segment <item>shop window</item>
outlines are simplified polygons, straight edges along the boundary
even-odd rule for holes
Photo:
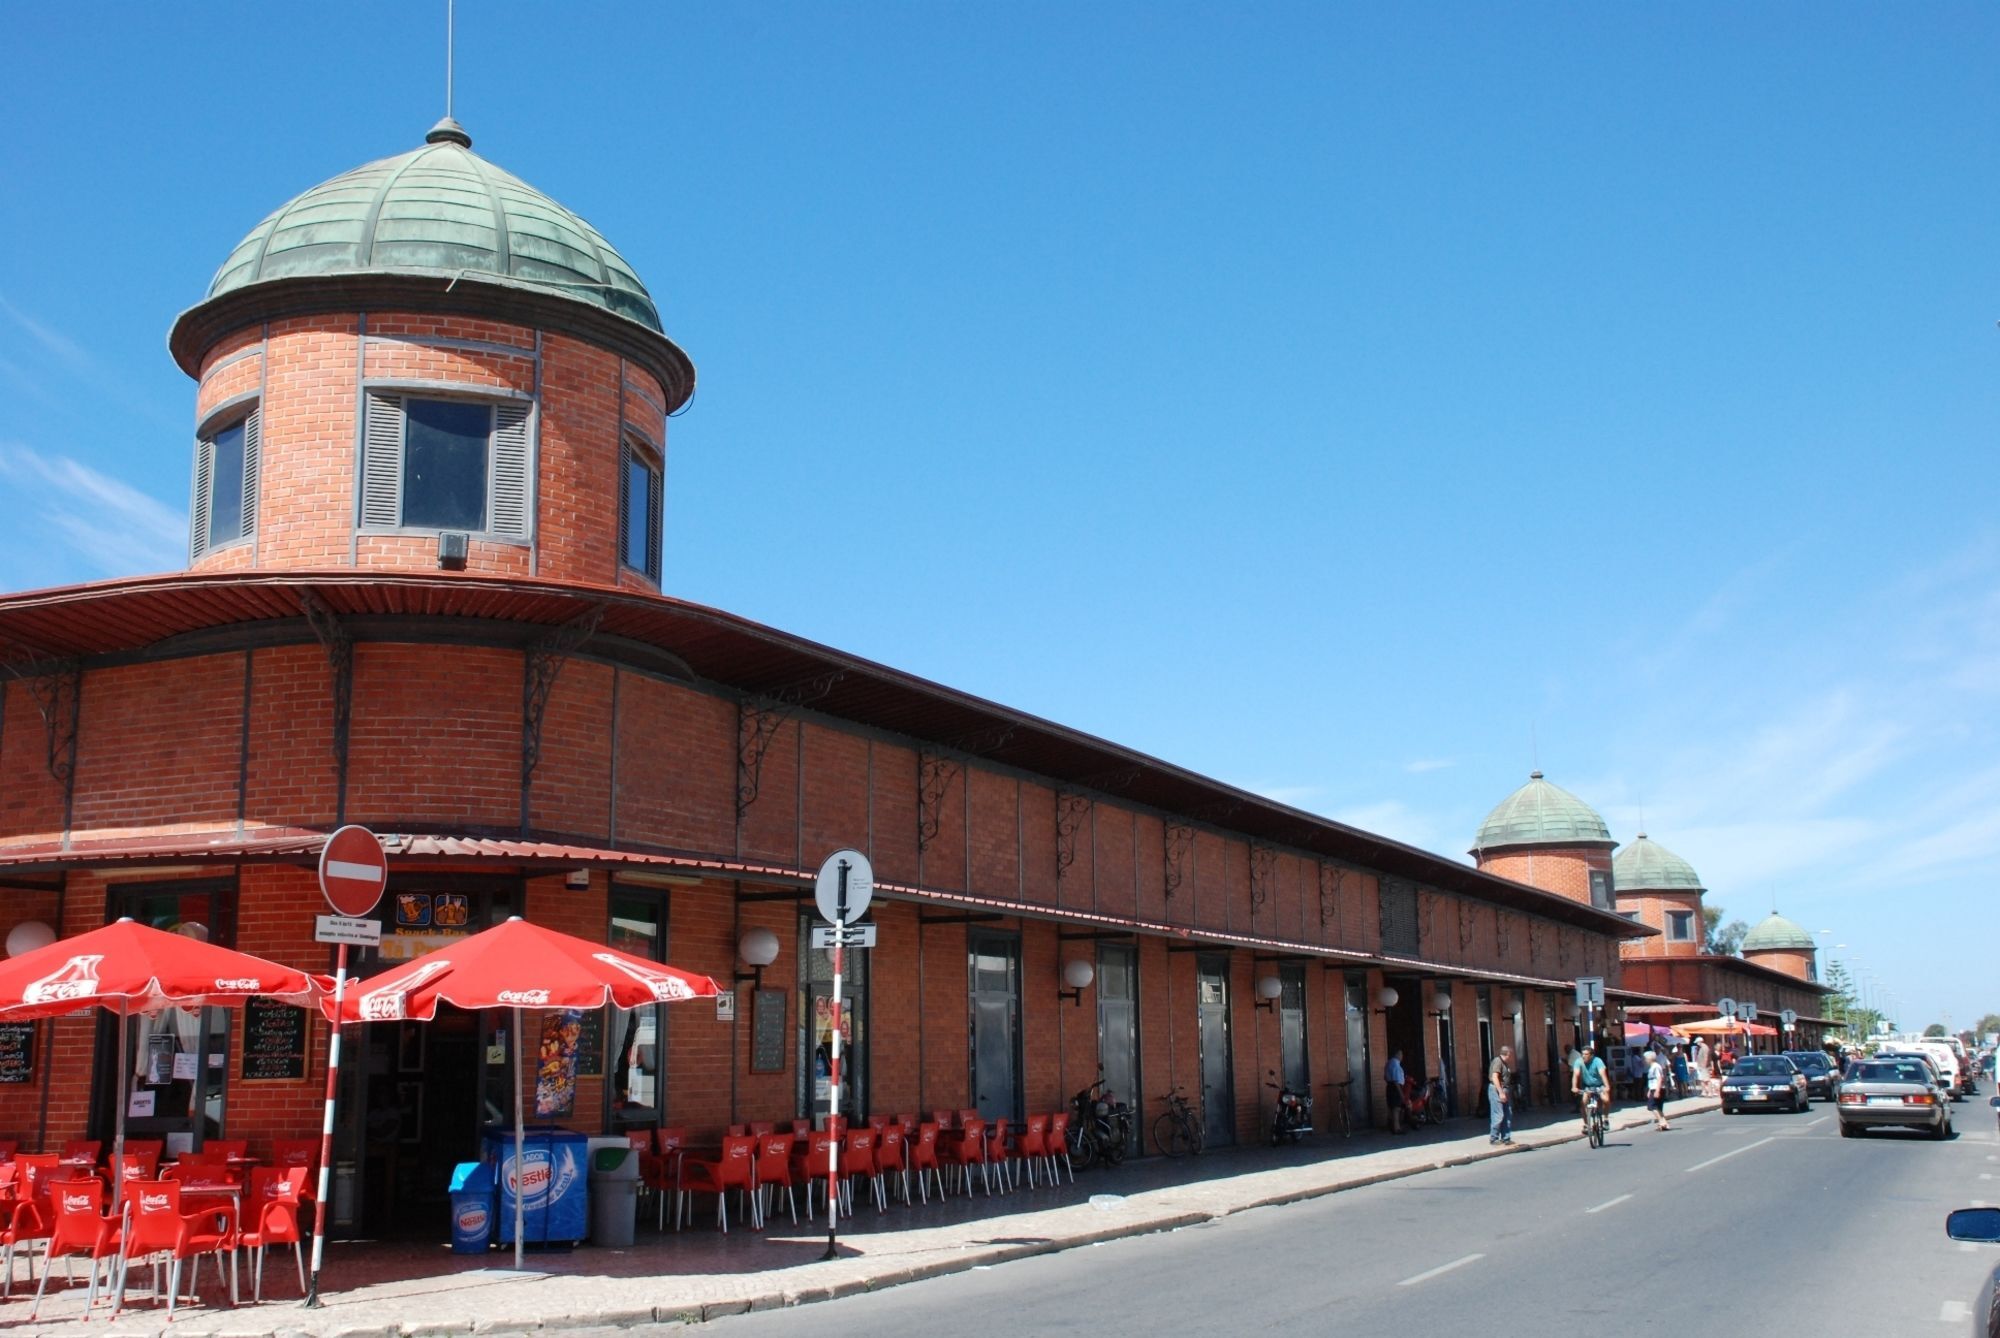
[[[606,1007],[603,1028],[611,1043],[608,1094],[613,1122],[628,1125],[656,1125],[662,1118],[664,1039],[662,1007],[658,1004],[627,1010]],[[667,900],[664,893],[614,886],[610,900],[609,946],[648,961],[666,961]]]
[[[260,413],[254,406],[249,413],[202,435],[196,443],[192,496],[191,557],[198,559],[210,551],[248,539],[255,534],[260,457]]]
[[[366,528],[465,532],[503,540],[526,541],[530,528],[529,406],[524,402],[424,398],[371,391],[367,396],[361,521]]]
[[[1599,909],[1612,910],[1613,902],[1613,884],[1611,872],[1603,870],[1590,870],[1589,881],[1591,904]]]
[[[801,1003],[799,1032],[800,1086],[798,1109],[816,1118],[827,1115],[831,1089],[831,1057],[833,1028],[831,951],[810,948],[810,931],[818,922],[816,914],[801,914],[798,931]],[[842,1104],[850,1118],[863,1118],[868,1112],[868,986],[870,953],[849,950],[843,957],[841,1018]]]
[[[1694,912],[1685,910],[1669,910],[1666,916],[1669,941],[1688,942],[1693,940],[1694,936],[1693,924],[1694,920]]]
[[[640,572],[657,584],[661,577],[663,499],[662,472],[650,453],[637,443],[628,440],[623,452],[620,492],[620,554],[623,565]]]

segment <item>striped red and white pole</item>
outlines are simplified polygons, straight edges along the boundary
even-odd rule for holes
[[[309,1285],[303,1304],[309,1308],[320,1306],[319,1283],[330,1204],[329,1195],[336,1099],[341,1045],[341,1014],[348,964],[348,944],[338,944],[334,998],[334,1018],[329,1044],[327,1076],[317,1188]]]

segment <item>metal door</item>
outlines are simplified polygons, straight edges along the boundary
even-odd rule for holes
[[[1019,939],[1012,935],[974,930],[968,937],[970,982],[971,1078],[974,1101],[983,1119],[1021,1119],[1019,1044],[1020,1030]]]
[[[1517,1109],[1526,1109],[1532,1104],[1526,1094],[1529,1085],[1523,1080],[1528,1067],[1526,1000],[1525,993],[1516,991],[1509,1006],[1512,1026],[1513,1065],[1516,1077]]]
[[[1136,1112],[1141,1106],[1137,1036],[1137,951],[1129,945],[1101,944],[1098,964],[1099,1060],[1107,1089]],[[1130,1120],[1128,1155],[1139,1153],[1139,1119]]]
[[[1348,1113],[1351,1129],[1367,1129],[1372,1123],[1371,1062],[1367,1021],[1368,1005],[1365,976],[1349,975],[1345,982],[1345,1004]]]
[[[1487,986],[1480,986],[1477,991],[1477,1023],[1480,1054],[1479,1085],[1480,1096],[1476,1108],[1476,1113],[1483,1116],[1489,1114],[1490,1065],[1494,1055],[1494,1045],[1491,1015],[1491,989]]]
[[[1280,968],[1278,973],[1282,989],[1278,1003],[1280,1040],[1280,1076],[1284,1085],[1303,1095],[1309,1095],[1310,1078],[1306,1024],[1305,971],[1303,966],[1287,965]]]
[[[1235,1142],[1234,1105],[1226,962],[1219,958],[1201,958],[1198,969],[1199,1030],[1205,1146],[1226,1146]]]

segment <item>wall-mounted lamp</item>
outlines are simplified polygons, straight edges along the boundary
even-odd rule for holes
[[[779,941],[775,933],[767,929],[751,929],[740,938],[738,946],[738,956],[743,963],[753,968],[750,972],[735,972],[734,981],[754,980],[756,989],[762,987],[761,973],[763,969],[775,961],[780,949]]]
[[[1094,981],[1094,966],[1086,959],[1079,958],[1068,961],[1063,968],[1063,981],[1066,988],[1059,988],[1058,994],[1059,1000],[1067,999],[1080,1008],[1082,991]]]
[[[589,868],[579,868],[568,871],[565,875],[564,884],[567,890],[587,890],[590,885],[591,874]]]
[[[1440,987],[1434,992],[1433,1001],[1434,1010],[1429,1014],[1432,1018],[1443,1019],[1449,1016],[1452,1006],[1452,996],[1449,987]]]
[[[1253,1007],[1276,1012],[1276,1002],[1283,993],[1283,983],[1276,975],[1265,975],[1256,982],[1255,990],[1258,997]]]
[[[45,947],[53,943],[56,937],[54,930],[47,924],[38,920],[29,920],[16,925],[8,933],[5,940],[6,955],[11,958]]]
[[[1376,999],[1378,1007],[1375,1011],[1385,1014],[1399,1002],[1400,994],[1396,988],[1385,985],[1377,992]]]

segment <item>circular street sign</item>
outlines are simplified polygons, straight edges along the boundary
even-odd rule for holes
[[[1797,1022],[1797,1015],[1794,1009],[1787,1008],[1780,1011],[1780,1018],[1783,1025],[1787,1028],[1791,1028]]]
[[[320,885],[328,903],[336,913],[349,917],[364,917],[374,910],[386,887],[387,859],[379,839],[367,827],[348,825],[340,828],[329,837],[322,853],[319,866]]]
[[[872,898],[874,883],[871,864],[865,855],[854,849],[840,849],[829,855],[818,870],[814,899],[822,917],[831,923],[854,922],[866,912]],[[843,908],[841,890],[843,866],[845,870],[845,903]]]
[[[1730,1018],[1737,1015],[1737,1005],[1735,999],[1725,996],[1717,1001],[1718,1014],[1724,1018]]]

